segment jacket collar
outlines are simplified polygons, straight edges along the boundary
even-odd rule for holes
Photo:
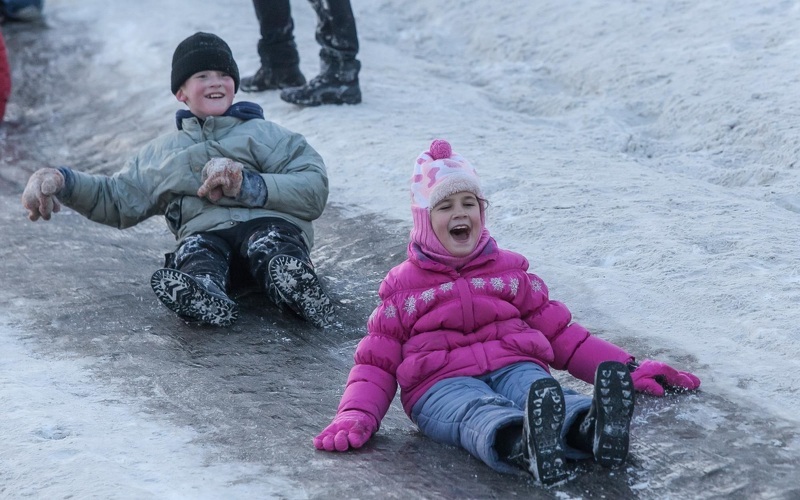
[[[424,251],[418,243],[411,241],[407,248],[408,259],[421,268],[451,275],[455,277],[460,275],[475,267],[479,267],[489,261],[493,261],[497,259],[499,251],[496,241],[492,237],[487,235],[484,240],[481,250],[467,263],[458,269],[436,259],[434,255]]]
[[[230,116],[245,121],[253,119],[264,119],[263,109],[256,103],[246,101],[243,101],[232,104],[222,116]],[[203,122],[188,110],[182,109],[176,112],[176,123],[178,130],[183,130],[183,119],[196,118],[201,123]]]

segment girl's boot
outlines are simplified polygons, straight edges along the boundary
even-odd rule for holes
[[[630,433],[629,427],[634,408],[634,389],[629,370],[623,363],[608,361],[600,364],[596,372],[594,384],[594,397],[589,411],[582,420],[574,423],[567,436],[567,443],[574,448],[592,452],[595,460],[604,467],[613,467],[623,464],[628,454]]]
[[[514,440],[506,453],[498,449],[502,459],[529,472],[544,485],[551,485],[567,479],[568,475],[565,469],[565,460],[564,449],[561,442],[561,431],[565,418],[565,405],[563,393],[557,381],[552,378],[544,378],[536,381],[530,387],[526,403],[522,433]]]

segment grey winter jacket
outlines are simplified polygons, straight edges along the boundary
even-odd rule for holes
[[[168,226],[179,242],[194,233],[227,228],[237,223],[263,217],[279,217],[297,225],[301,230],[309,249],[313,246],[313,221],[322,215],[328,196],[328,179],[322,158],[306,141],[303,136],[264,119],[260,107],[252,103],[240,102],[231,106],[232,116],[207,117],[204,122],[185,111],[178,113],[178,130],[155,139],[149,143],[117,173],[111,176],[93,175],[68,169],[66,187],[57,195],[63,203],[91,220],[122,229],[136,224],[154,215],[164,215]],[[206,162],[215,157],[228,158],[243,164],[244,168],[258,173],[267,187],[266,203],[260,207],[249,207],[231,198],[224,197],[215,204],[196,195],[201,183],[201,173]],[[255,108],[257,117],[251,118]]]

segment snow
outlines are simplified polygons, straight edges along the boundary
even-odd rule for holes
[[[797,1],[749,2],[742,0],[675,1],[523,0],[354,0],[361,45],[363,104],[356,106],[301,109],[282,102],[275,92],[237,96],[263,105],[267,118],[305,135],[327,162],[331,185],[330,201],[354,215],[372,213],[410,226],[408,181],[415,157],[436,138],[445,138],[477,168],[490,204],[488,226],[500,245],[525,254],[556,299],[566,302],[578,321],[644,358],[655,357],[698,374],[705,390],[735,400],[752,400],[774,416],[800,422],[800,399],[794,397],[800,382],[800,272],[798,268],[800,109],[797,100],[800,5]],[[150,485],[149,493],[168,498],[164,477],[191,485],[195,468],[189,452],[171,470],[156,470],[144,463],[112,464],[98,455],[91,464],[71,462],[71,441],[80,433],[89,449],[102,447],[101,440],[117,440],[109,445],[168,456],[178,447],[191,446],[192,429],[164,430],[124,405],[105,404],[115,397],[95,388],[75,360],[38,360],[14,339],[23,334],[7,324],[0,326],[0,402],[4,410],[0,435],[28,429],[7,442],[4,457],[14,456],[13,448],[41,447],[42,467],[65,469],[65,475],[88,481],[90,467],[132,467],[131,488]],[[52,26],[91,19],[92,36],[106,43],[94,57],[90,81],[112,72],[127,85],[93,99],[123,99],[132,93],[152,104],[141,110],[141,121],[156,134],[168,130],[179,104],[168,91],[171,52],[180,40],[198,30],[215,32],[231,44],[243,77],[257,70],[257,23],[249,0],[104,2],[97,0],[47,0],[46,10]],[[310,77],[316,73],[318,48],[313,37],[315,16],[306,1],[295,0],[293,6],[303,71]],[[241,468],[204,475],[205,480],[248,474]],[[202,494],[221,497],[223,479]],[[69,419],[69,434],[59,431],[61,419]],[[276,491],[291,491],[291,485],[276,485]],[[4,470],[15,465],[3,457]]]
[[[0,401],[3,411],[0,433],[2,440],[0,498],[65,498],[72,494],[78,498],[245,498],[264,495],[299,497],[301,489],[277,476],[265,477],[258,466],[234,462],[208,462],[202,450],[192,442],[195,436],[193,429],[169,426],[133,409],[115,394],[98,386],[80,363],[67,359],[39,359],[24,350],[23,346],[8,340],[15,335],[8,324],[0,324],[3,350],[0,360]],[[259,485],[252,485],[253,478],[258,478]]]

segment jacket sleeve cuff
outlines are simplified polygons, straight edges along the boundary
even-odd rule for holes
[[[237,201],[248,207],[264,207],[266,203],[268,194],[266,184],[262,177],[258,174],[248,170],[243,170],[243,177],[240,191],[237,197]]]
[[[56,194],[60,198],[67,199],[71,196],[74,186],[75,182],[75,178],[72,169],[63,166],[56,169],[61,173],[64,178],[65,182],[64,187]]]

